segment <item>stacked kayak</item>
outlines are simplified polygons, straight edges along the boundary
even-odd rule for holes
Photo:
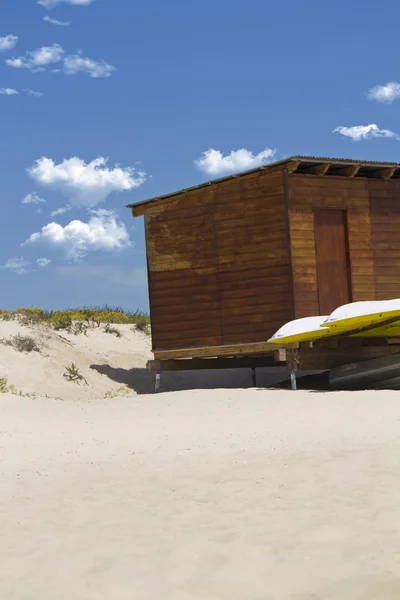
[[[329,373],[329,382],[332,387],[336,389],[356,390],[365,389],[400,389],[400,363],[399,356],[391,355],[345,365],[332,369]]]
[[[297,319],[287,323],[278,330],[267,342],[283,346],[304,342],[311,342],[336,336],[361,337],[400,337],[400,299],[386,301],[356,302],[342,306],[327,316],[319,316]],[[330,370],[329,375],[329,380],[331,387],[338,389],[400,389],[400,353],[344,365]]]
[[[383,301],[370,301],[356,302],[341,306],[328,316],[322,316],[308,317],[294,320],[287,323],[283,326],[269,339],[268,343],[279,345],[285,345],[303,342],[310,342],[339,335],[353,337],[400,337],[400,299]]]

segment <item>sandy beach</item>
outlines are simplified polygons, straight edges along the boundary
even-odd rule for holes
[[[400,597],[400,513],[399,462],[400,394],[396,392],[332,393],[254,389],[250,390],[218,389],[131,396],[94,400],[35,398],[0,395],[2,492],[0,500],[0,516],[2,527],[0,598],[7,599],[42,600],[159,599],[184,600],[289,599],[394,600]]]

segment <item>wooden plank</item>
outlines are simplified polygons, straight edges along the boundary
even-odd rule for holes
[[[364,264],[366,259],[372,260],[372,249],[370,245],[366,248],[361,248],[359,247],[355,248],[351,246],[350,249],[351,257],[351,259],[352,265],[354,261],[361,261],[363,265]]]
[[[254,227],[264,226],[270,228],[270,229],[281,223],[284,218],[284,214],[279,209],[276,212],[267,216],[267,217],[261,213],[245,214],[237,215],[237,213],[232,214],[221,221],[218,222],[218,226],[214,221],[214,226],[216,227],[218,232],[231,231],[234,235],[234,230],[243,228],[250,230]]]
[[[301,254],[298,255],[294,255],[293,260],[293,267],[295,271],[300,270],[305,267],[316,269],[316,259],[314,251],[312,254],[306,255]]]
[[[239,332],[231,331],[223,333],[223,342],[227,344],[235,344],[260,343],[271,338],[274,333],[286,322],[291,319],[287,317],[285,321],[280,321],[251,330],[243,332]]]
[[[244,217],[252,215],[261,215],[265,217],[272,215],[282,214],[283,212],[278,203],[271,203],[267,204],[265,201],[259,200],[252,200],[246,199],[246,202],[242,201],[238,203],[229,204],[221,206],[215,206],[213,213],[213,222],[216,223],[228,219]]]
[[[221,302],[226,306],[226,302],[233,303],[237,299],[242,302],[246,301],[250,302],[252,298],[256,298],[259,303],[278,302],[281,294],[290,293],[290,281],[289,278],[283,282],[264,286],[266,287],[261,288],[256,285],[251,287],[245,287],[246,281],[239,289],[237,286],[233,286],[229,289],[219,289]]]
[[[248,314],[243,315],[243,320],[238,319],[238,315],[230,317],[223,315],[221,321],[222,332],[224,341],[227,334],[243,334],[243,341],[247,341],[249,336],[252,331],[257,335],[261,335],[261,340],[263,331],[269,330],[272,333],[285,323],[291,320],[292,314],[292,305],[285,306],[287,307],[282,307],[274,313],[270,312],[267,314],[262,313]]]
[[[314,236],[314,225],[313,220],[291,220],[291,225],[290,227],[292,235],[302,235],[310,233]]]
[[[181,323],[186,323],[192,320],[192,314],[197,318],[202,313],[212,318],[213,314],[221,308],[225,315],[230,309],[234,310],[238,310],[242,307],[242,314],[254,312],[255,308],[259,307],[266,312],[280,304],[289,301],[290,297],[289,281],[284,284],[269,287],[262,295],[256,287],[248,290],[230,290],[222,293],[218,290],[216,293],[207,295],[203,299],[194,295],[187,297],[184,293],[179,296],[161,298],[153,295],[152,306],[153,321],[168,317],[168,321],[172,322],[174,318]]]
[[[216,237],[219,239],[229,237],[236,237],[237,235],[250,236],[263,234],[266,240],[270,239],[271,234],[279,232],[282,236],[282,232],[286,230],[283,215],[273,215],[273,218],[265,220],[266,219],[254,218],[251,222],[247,219],[227,219],[227,221],[215,228]]]
[[[149,256],[148,261],[149,267],[152,272],[168,271],[183,270],[183,269],[198,268],[216,265],[217,261],[217,258],[214,253],[213,255],[193,256],[194,257],[181,258],[175,255],[157,256]]]
[[[368,181],[363,179],[358,179],[350,181],[342,176],[328,176],[321,178],[298,174],[294,174],[290,176],[290,188],[294,190],[311,188],[312,189],[343,189],[349,191],[360,191],[368,193]]]
[[[276,351],[276,346],[268,343],[264,342],[241,344],[207,346],[191,347],[193,348],[183,347],[170,350],[153,349],[155,359],[161,360],[208,357],[237,356],[256,355],[264,353],[271,353]]]
[[[184,332],[180,332],[180,335],[171,336],[169,331],[168,335],[158,336],[159,337],[152,336],[153,347],[162,350],[173,350],[176,348],[187,348],[199,346],[219,346],[222,342],[222,338],[220,333],[204,332],[200,336],[199,332],[195,335],[184,335]]]
[[[213,358],[166,359],[168,360],[151,360],[147,362],[147,370],[151,372],[176,371],[226,369],[261,368],[277,366],[273,354],[260,356],[225,357]]]
[[[220,254],[219,259],[219,265],[227,268],[227,265],[237,266],[239,264],[245,265],[246,264],[256,266],[263,266],[267,260],[277,265],[282,264],[283,261],[288,260],[288,248],[280,248],[278,249],[265,249],[261,255],[259,249],[255,250],[251,252],[247,251],[242,253]]]
[[[245,282],[246,281],[252,282],[264,280],[267,282],[268,280],[275,281],[277,277],[282,280],[289,275],[289,265],[281,262],[277,264],[266,260],[262,266],[253,267],[243,266],[239,264],[234,268],[229,267],[227,268],[221,265],[219,266],[218,275],[218,280],[221,284],[224,282],[236,282],[239,286],[241,281]]]
[[[201,318],[208,318],[212,319],[213,315],[219,315],[220,304],[218,292],[216,293],[212,300],[202,301],[195,298],[189,300],[184,297],[178,298],[174,301],[164,305],[152,303],[152,313],[153,321],[162,321],[164,318],[168,323],[163,324],[163,328],[168,328],[168,324],[172,327],[178,326],[183,328],[192,321],[196,321]]]
[[[260,253],[265,248],[280,246],[286,245],[285,234],[285,230],[283,229],[274,230],[269,233],[266,227],[265,232],[254,234],[250,234],[243,230],[239,231],[234,235],[230,234],[226,235],[217,234],[217,240],[216,244],[219,253],[223,252],[227,249],[232,248],[255,248],[258,244],[260,248]]]
[[[298,365],[298,370],[327,370],[339,366],[368,359],[391,355],[399,353],[399,348],[395,346],[369,346],[354,348],[323,348],[320,344],[312,348],[301,348],[297,349],[295,355],[292,350],[287,350],[285,358],[289,361],[294,360],[297,356],[299,360]]]
[[[382,226],[389,225],[390,227],[391,223],[393,226],[397,225],[400,221],[400,216],[398,215],[373,214],[371,216],[371,224],[376,226],[380,228]]]
[[[292,245],[295,250],[312,249],[316,248],[315,247],[315,241],[313,237],[311,238],[296,238],[292,239]]]
[[[221,299],[221,310],[223,315],[229,314],[230,310],[235,311],[243,310],[242,314],[244,315],[252,312],[256,309],[262,312],[269,310],[272,306],[275,310],[277,305],[283,307],[290,306],[291,296],[289,285],[287,284],[277,289],[273,289],[270,294],[266,296],[258,294],[246,295],[243,297],[233,297],[227,294]]]

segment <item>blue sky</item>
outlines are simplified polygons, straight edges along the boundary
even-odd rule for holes
[[[205,0],[201,2],[148,0],[2,0],[0,6],[0,143],[2,217],[0,221],[0,257],[1,307],[14,308],[21,305],[54,308],[111,303],[130,309],[148,309],[143,219],[133,219],[124,205],[293,154],[306,154],[398,162],[400,78],[396,43],[400,9],[398,2],[387,0],[383,14],[372,0],[353,2],[339,0],[333,5],[314,0],[277,2],[266,0]]]

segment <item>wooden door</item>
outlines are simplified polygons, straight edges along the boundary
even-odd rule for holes
[[[328,315],[340,306],[351,302],[351,288],[349,262],[347,223],[346,212],[342,210],[330,209],[316,209],[314,214],[317,278],[320,315]]]

